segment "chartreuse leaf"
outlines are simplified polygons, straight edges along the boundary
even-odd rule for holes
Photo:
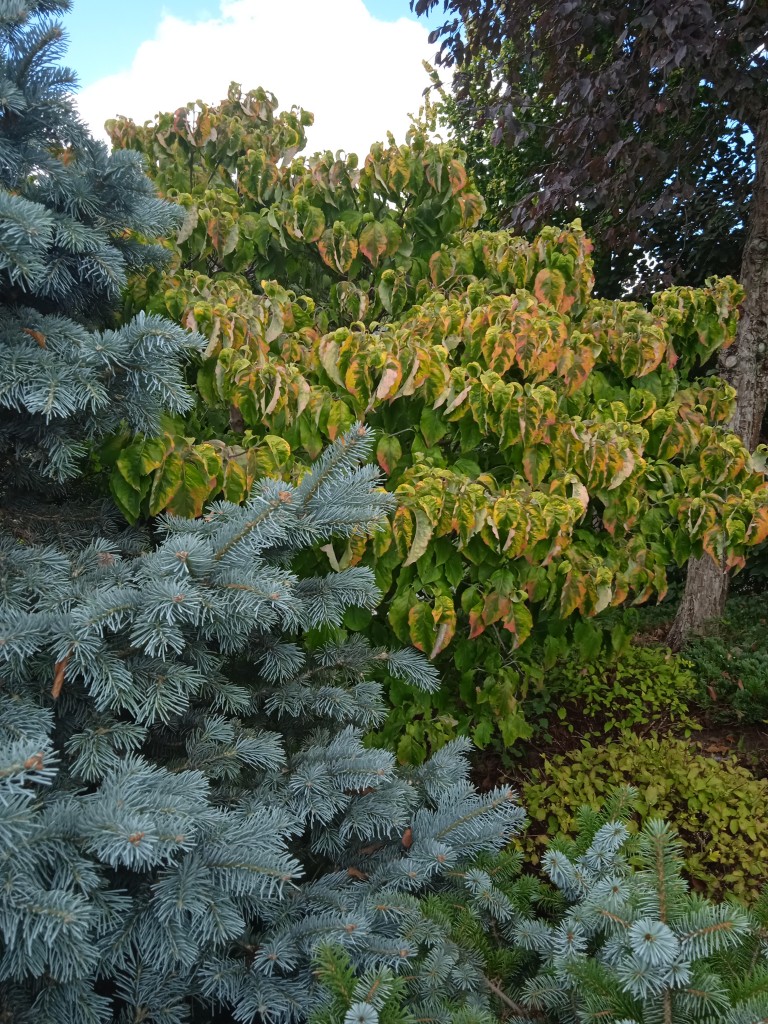
[[[211,471],[212,467],[203,453],[196,451],[191,445],[170,453],[158,471],[153,484],[150,496],[150,514],[155,515],[161,511],[166,510],[175,515],[191,518],[200,515],[204,505],[216,488],[216,477]]]
[[[413,542],[414,530],[414,521],[411,512],[406,508],[401,506],[395,512],[392,523],[392,532],[397,552],[403,561],[407,558]],[[426,543],[423,548],[426,549]]]
[[[166,456],[154,477],[150,493],[149,510],[151,515],[156,515],[168,508],[176,493],[181,486],[184,463],[183,456],[175,450],[171,450]]]
[[[223,496],[228,501],[238,504],[245,500],[248,494],[248,476],[244,467],[237,459],[233,458],[227,461],[224,470]]]
[[[117,471],[126,483],[136,491],[140,491],[147,476],[161,465],[167,453],[173,445],[173,440],[168,434],[161,438],[146,438],[141,436],[137,438],[121,452],[115,464]]]
[[[284,438],[271,434],[266,434],[258,445],[248,450],[248,464],[255,476],[280,476],[287,468],[291,458],[291,446]]]
[[[403,563],[404,567],[414,564],[425,552],[434,531],[432,524],[423,510],[417,507],[413,513],[415,524],[415,528],[413,537],[407,557]]]
[[[332,402],[328,416],[326,430],[330,440],[335,440],[338,435],[351,428],[354,422],[354,415],[345,403],[337,400]]]
[[[131,486],[120,473],[114,472],[109,476],[110,491],[118,507],[129,523],[133,524],[137,521],[141,513],[142,503],[153,482],[149,476],[145,478],[138,489]]]

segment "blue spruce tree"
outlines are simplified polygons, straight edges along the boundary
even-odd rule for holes
[[[143,241],[171,229],[175,212],[155,198],[134,153],[108,154],[79,123],[71,105],[72,75],[58,66],[62,33],[53,18],[69,0],[0,0],[0,461],[4,490],[0,537],[0,1017],[11,1024],[180,1024],[185,1021],[302,1022],[324,1005],[312,968],[320,949],[339,948],[359,975],[407,969],[414,1007],[424,1004],[433,1019],[486,1020],[487,992],[479,973],[423,915],[419,897],[482,850],[498,849],[520,825],[522,812],[507,789],[479,797],[468,782],[465,745],[451,744],[420,769],[398,769],[389,753],[365,747],[362,734],[385,713],[377,673],[390,673],[427,688],[438,684],[433,669],[414,653],[377,650],[339,629],[345,608],[375,606],[378,595],[369,571],[354,567],[322,578],[300,578],[290,569],[295,555],[312,544],[377,528],[390,505],[369,462],[370,438],[361,426],[340,439],[296,486],[264,480],[242,507],[219,502],[197,521],[168,518],[153,525],[153,539],[125,529],[87,501],[98,483],[87,460],[95,442],[121,429],[150,436],[162,415],[189,407],[183,362],[199,340],[152,316],[119,326],[114,316],[126,274],[163,254]]]
[[[385,967],[359,975],[345,950],[327,948],[318,951],[317,972],[329,991],[329,999],[312,1015],[311,1024],[412,1024],[449,1019],[453,1024],[602,1024],[766,1024],[768,1010],[768,891],[748,909],[733,902],[714,903],[689,890],[676,834],[662,819],[649,819],[637,833],[628,829],[636,794],[628,789],[618,790],[600,812],[586,806],[579,811],[577,839],[556,838],[549,844],[538,875],[523,873],[523,858],[517,851],[480,855],[471,867],[449,873],[421,903],[421,913],[430,920],[433,947],[439,954],[404,977]],[[468,1003],[445,1012],[445,995],[458,973],[445,967],[451,959],[462,971],[469,988],[483,984],[492,994],[496,1017]],[[422,997],[415,1007],[414,994],[420,988]]]

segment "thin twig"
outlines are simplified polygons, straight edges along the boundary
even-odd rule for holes
[[[488,978],[485,978],[486,983],[491,992],[506,1006],[519,1016],[522,1016],[531,1019],[542,1019],[543,1015],[524,1006],[516,1002],[507,995],[498,985]]]

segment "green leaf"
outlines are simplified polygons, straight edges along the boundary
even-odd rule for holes
[[[185,442],[181,446],[169,451],[154,476],[150,492],[149,507],[150,515],[156,515],[165,510],[180,516],[193,517],[200,515],[205,502],[219,485],[219,472],[223,481],[224,472],[218,455],[212,446],[206,444],[195,447]]]
[[[358,251],[358,242],[349,232],[341,221],[336,221],[333,226],[325,231],[317,244],[322,260],[331,268],[345,275],[350,269]]]
[[[410,643],[409,626],[409,614],[412,606],[417,600],[416,595],[409,588],[392,600],[389,607],[387,618],[400,643]]]
[[[518,740],[527,740],[533,735],[533,727],[527,722],[524,714],[521,710],[512,714],[504,715],[498,719],[498,726],[505,746],[508,748],[512,747]]]
[[[359,237],[359,250],[375,268],[384,256],[394,254],[399,247],[402,237],[402,232],[398,225],[392,220],[385,220],[381,222],[374,221],[364,226]]]
[[[532,487],[538,488],[544,479],[551,462],[551,452],[547,447],[539,445],[525,450],[523,457],[523,468],[526,478]]]
[[[397,437],[390,435],[384,435],[377,441],[376,454],[377,460],[383,471],[388,474],[392,473],[399,463],[402,457],[402,447]]]
[[[246,470],[235,458],[227,460],[224,471],[223,496],[226,500],[238,504],[246,498],[248,493],[248,486]]]
[[[365,631],[370,626],[372,619],[372,613],[369,609],[350,607],[344,612],[343,621],[345,627],[354,631],[359,632]]]
[[[116,462],[116,468],[127,484],[135,490],[140,491],[144,480],[150,473],[161,465],[167,453],[173,445],[173,440],[168,436],[161,438],[148,438],[140,437],[122,451]]]
[[[150,484],[150,479],[146,478],[146,487],[143,494],[141,488],[137,489],[133,488],[117,470],[113,470],[109,479],[110,490],[115,501],[122,514],[130,524],[134,524],[140,516],[142,500]]]
[[[582,619],[577,621],[574,627],[574,641],[578,649],[581,656],[586,660],[592,660],[599,654],[602,647],[602,630],[597,627],[591,622],[587,620]]]
[[[383,271],[378,287],[378,294],[384,309],[394,317],[398,317],[408,304],[409,291],[408,284],[405,274],[402,270],[387,269]]]
[[[419,601],[409,611],[408,620],[410,640],[415,647],[428,655],[433,647],[435,636],[435,625],[431,608],[427,602]]]
[[[472,742],[480,749],[487,747],[493,737],[494,729],[492,721],[486,718],[482,718],[478,723],[473,730],[472,735]]]
[[[433,527],[425,513],[420,509],[416,508],[413,513],[415,524],[415,528],[412,543],[406,559],[403,564],[404,567],[414,564],[425,552],[433,533]]]
[[[291,456],[291,446],[283,437],[271,434],[266,434],[260,443],[254,448],[248,450],[248,463],[256,477],[269,476],[280,476],[289,463]]]
[[[546,268],[539,271],[534,282],[534,294],[540,302],[550,305],[559,312],[566,303],[566,284],[565,279],[559,270]]]
[[[419,427],[421,432],[428,447],[433,447],[443,437],[448,433],[449,427],[444,421],[440,413],[428,407],[424,407],[420,418]]]
[[[511,633],[513,637],[512,647],[516,648],[523,644],[531,634],[533,623],[531,612],[527,605],[521,601],[517,601],[512,604],[511,609],[504,620],[504,629]]]
[[[156,515],[167,508],[181,485],[184,463],[182,456],[177,451],[170,451],[154,477],[150,493],[149,506],[150,515]]]
[[[171,497],[164,506],[149,509],[154,515],[164,507],[171,514],[193,519],[201,514],[205,503],[209,498],[216,487],[217,482],[205,460],[198,452],[190,449],[182,455],[178,483]]]
[[[336,400],[331,403],[327,421],[327,435],[333,442],[339,434],[342,434],[352,426],[354,422],[354,417],[348,406],[342,401]]]
[[[446,579],[450,586],[454,588],[458,587],[464,576],[465,570],[464,564],[458,552],[454,552],[444,565],[444,574]]]
[[[410,732],[406,732],[401,738],[397,747],[397,758],[400,763],[411,765],[417,765],[423,762],[427,753],[425,744]]]

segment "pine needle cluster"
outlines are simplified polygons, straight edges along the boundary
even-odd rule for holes
[[[139,317],[120,327],[114,311],[127,273],[161,256],[161,249],[141,241],[167,231],[176,214],[156,198],[135,153],[108,154],[77,121],[70,98],[73,76],[57,66],[62,34],[52,16],[68,8],[66,0],[0,0],[0,466],[16,505],[0,521],[0,992],[3,1020],[17,1024],[179,1024],[223,1019],[274,1024],[305,1021],[324,1002],[312,965],[320,947],[340,946],[361,978],[410,965],[428,988],[435,985],[422,950],[435,948],[417,898],[481,851],[500,849],[519,828],[524,814],[507,788],[479,797],[468,780],[467,743],[455,742],[418,769],[400,769],[390,754],[364,745],[363,736],[385,714],[380,680],[391,676],[428,689],[439,684],[433,668],[419,653],[376,648],[340,629],[345,609],[375,607],[379,597],[371,571],[358,567],[306,579],[291,570],[299,554],[316,544],[377,530],[391,506],[371,459],[371,435],[358,425],[339,438],[295,485],[264,479],[241,506],[220,501],[196,521],[169,517],[151,525],[152,537],[109,526],[84,503],[80,477],[95,440],[118,431],[152,432],[161,416],[189,407],[183,361],[200,340],[158,318]]]
[[[675,833],[663,820],[651,820],[638,832],[629,831],[634,792],[619,789],[601,811],[582,808],[577,838],[553,840],[543,858],[544,876],[523,873],[523,857],[512,851],[480,856],[469,870],[450,873],[419,906],[431,927],[432,950],[425,957],[426,974],[434,979],[431,993],[424,989],[424,974],[382,972],[359,977],[342,950],[321,950],[316,970],[328,992],[326,1007],[315,1015],[311,1024],[436,1024],[445,1020],[457,1024],[522,1024],[533,1021],[551,1024],[760,1024],[768,1017],[768,895],[748,910],[733,903],[716,904],[689,890]],[[472,995],[461,1002],[444,998],[461,972]]]

